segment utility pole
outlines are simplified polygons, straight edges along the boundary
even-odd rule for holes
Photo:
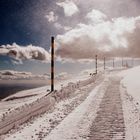
[[[55,91],[54,90],[54,37],[51,37],[51,92]]]
[[[104,71],[106,68],[105,64],[106,66],[106,60],[104,56]]]
[[[96,71],[95,73],[97,74],[97,55],[95,55],[95,59]]]

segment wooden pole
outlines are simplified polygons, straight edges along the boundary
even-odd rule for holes
[[[51,37],[51,92],[55,91],[54,90],[54,37]]]
[[[97,55],[95,55],[95,59],[96,71],[96,75],[97,73]]]

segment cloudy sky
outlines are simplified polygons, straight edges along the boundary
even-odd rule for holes
[[[86,67],[87,68],[92,68],[93,62],[96,53],[101,60],[104,56],[109,58],[114,57],[120,57],[124,56],[129,57],[140,57],[140,38],[139,40],[140,32],[140,0],[87,0],[89,1],[81,0],[19,0],[0,0],[0,65],[0,69],[10,69],[19,70],[30,71],[34,73],[45,73],[49,72],[50,68],[50,37],[55,35],[56,55],[57,60],[56,64],[57,72],[69,71],[67,72],[76,71],[75,72]]]

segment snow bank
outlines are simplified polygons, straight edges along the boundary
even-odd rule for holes
[[[93,90],[93,84],[92,84],[88,86],[86,86],[80,90],[77,90],[74,94],[76,95],[75,96],[66,100],[63,100],[57,104],[56,105],[54,110],[50,113],[46,113],[42,115],[41,116],[30,123],[24,124],[19,130],[14,133],[10,133],[5,136],[1,137],[6,140],[19,139],[19,140],[32,139],[47,139],[49,138],[45,136],[48,136],[53,129],[59,125],[62,120],[67,119],[65,127],[63,130],[70,130],[70,134],[68,131],[68,135],[66,134],[63,136],[71,137],[71,133],[72,134],[79,138],[83,137],[83,134],[88,133],[87,129],[89,129],[89,126],[96,115],[97,109],[101,100],[102,97],[106,86],[104,88],[100,89],[100,94],[95,94],[98,93],[97,91],[102,84],[101,84],[94,89],[96,90]],[[73,117],[69,117],[68,116],[69,119],[66,118],[67,114],[69,116],[69,112],[70,113],[73,112],[71,116]],[[101,80],[96,80],[99,82],[94,83],[95,86],[99,84]],[[77,125],[82,125],[82,130],[81,127],[76,128]],[[62,132],[59,137],[59,139],[63,139],[61,137]],[[67,123],[67,121],[74,122],[72,123]],[[56,134],[56,138],[53,139],[58,139]],[[71,127],[75,126],[74,127],[74,128]],[[96,96],[95,98],[93,97]],[[76,117],[79,116],[78,118]],[[92,120],[91,118],[92,115]]]
[[[48,140],[71,140],[73,139],[78,140],[87,139],[90,131],[90,127],[97,114],[97,110],[99,109],[100,102],[101,102],[107,87],[108,83],[109,83],[107,78],[104,82],[100,83],[100,85],[96,86],[89,94],[87,98],[86,98],[84,102],[83,102],[74,110],[50,133],[46,138]]]
[[[140,105],[140,66],[132,68],[131,69],[125,70],[120,73],[119,72],[119,76],[123,77],[122,81],[120,82],[124,85],[122,86],[125,86],[129,95],[131,95]]]
[[[137,105],[133,99],[132,101],[132,97],[128,94],[126,92],[125,88],[121,86],[120,88],[122,101],[123,109],[124,118],[125,126],[125,139],[128,140],[139,140],[140,138],[140,110],[138,108],[138,103]]]
[[[63,120],[66,116],[80,104],[83,102],[88,95],[89,93],[89,91],[91,91],[93,87],[93,84],[90,85],[85,87],[79,90],[78,90],[74,93],[74,97],[63,100],[55,105],[53,111],[48,113],[48,112],[39,116],[40,117],[34,118],[36,119],[32,121],[24,124],[21,126],[20,127],[15,133],[11,133],[7,134],[8,138],[8,139],[12,140],[13,139],[24,140],[28,139],[30,140],[31,138],[35,140],[39,139],[43,139],[47,135]],[[4,135],[4,139],[7,140],[7,137],[6,139]]]
[[[42,96],[44,97],[38,98],[32,102],[28,104],[27,103],[23,105],[18,107],[19,108],[14,108],[14,110],[4,113],[3,111],[3,115],[0,121],[1,126],[0,127],[0,134],[6,133],[9,130],[15,126],[19,125],[24,122],[31,118],[32,117],[45,112],[47,108],[46,107],[46,106],[50,106],[50,107],[55,104],[55,101],[60,101],[69,97],[77,90],[75,89],[79,89],[79,87],[82,87],[92,83],[93,82],[101,75],[95,75],[97,76],[92,76],[89,78],[85,80],[79,81],[74,83],[72,82],[67,83],[67,86],[63,87],[61,87],[61,90],[54,91],[51,95],[49,99],[48,96]],[[9,124],[9,119],[10,121],[10,127],[7,127],[5,129],[6,124],[8,126]],[[53,101],[50,101],[50,99],[52,100],[53,98]],[[45,91],[46,94],[47,95],[47,92]],[[17,117],[12,117],[15,116]],[[66,85],[66,82],[65,83]]]
[[[53,96],[57,101],[60,100],[65,99],[63,98],[68,98],[69,97],[71,93],[75,92],[78,88],[89,85],[90,84],[96,81],[97,78],[101,77],[101,73],[90,77],[87,79],[76,81],[72,82],[68,81],[70,82],[66,84],[68,85],[64,86],[62,85],[61,89],[59,91],[55,91],[53,94]]]

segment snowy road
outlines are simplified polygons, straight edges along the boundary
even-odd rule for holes
[[[61,140],[75,140],[73,139],[81,140],[85,139],[92,140],[123,140],[125,137],[125,127],[123,115],[122,104],[119,88],[120,86],[120,78],[115,78],[111,77],[107,79],[100,85],[101,86],[95,88],[90,94],[88,98],[73,112],[56,128],[51,132],[49,136],[46,137],[47,140],[56,140],[54,139]]]
[[[105,91],[108,84],[108,80],[106,80],[90,92],[89,96],[87,97],[85,101],[81,104],[70,114],[53,130],[52,131],[45,139],[48,140],[75,140],[73,139],[79,140],[88,139],[89,137],[90,131],[90,127],[92,123],[96,116],[96,113],[99,107],[99,105],[104,95],[104,91]]]
[[[109,79],[111,81],[107,89],[100,105],[99,110],[95,119],[92,124],[91,128],[90,129],[90,140],[113,140],[111,139],[118,140],[123,140],[125,137],[125,128],[123,114],[121,97],[120,96],[120,89],[119,91],[120,83],[120,78],[113,78],[113,77]]]
[[[98,76],[98,78],[95,83],[93,78],[93,80],[90,85],[89,83],[89,79],[87,83],[87,80],[84,82],[88,84],[88,85],[83,86],[79,88],[71,94],[71,96],[72,98],[65,102],[65,100],[60,103],[62,107],[60,107],[59,103],[57,104],[56,105],[54,112],[47,114],[49,113],[47,113],[43,115],[42,114],[40,118],[37,119],[40,121],[36,121],[36,120],[30,123],[30,121],[27,125],[25,124],[26,127],[22,126],[25,128],[21,131],[15,130],[12,131],[12,135],[11,136],[11,132],[8,134],[7,134],[10,140],[13,139],[17,138],[20,139],[38,139],[38,137],[41,137],[41,139],[46,135],[57,125],[73,110],[80,104],[84,101],[89,94],[92,89],[96,86],[104,79],[102,76]],[[3,138],[3,136],[0,137],[2,140]],[[81,82],[82,86],[84,83],[82,82]],[[7,139],[5,136],[4,137],[4,139]],[[55,114],[56,116],[52,115]],[[42,102],[43,101],[39,102],[42,103]],[[38,126],[38,131],[37,129]],[[14,134],[13,132],[14,131]]]
[[[118,76],[116,73],[106,74],[104,81],[100,80],[96,80],[101,84],[91,84],[83,88],[76,92],[77,96],[68,100],[60,102],[52,113],[42,115],[32,122],[28,124],[23,126],[23,128],[13,133],[7,135],[2,138],[5,140],[16,140],[14,139],[23,140],[27,139],[32,140],[135,140],[140,140],[140,112],[132,97],[128,95],[125,88],[121,82],[122,78]]]

